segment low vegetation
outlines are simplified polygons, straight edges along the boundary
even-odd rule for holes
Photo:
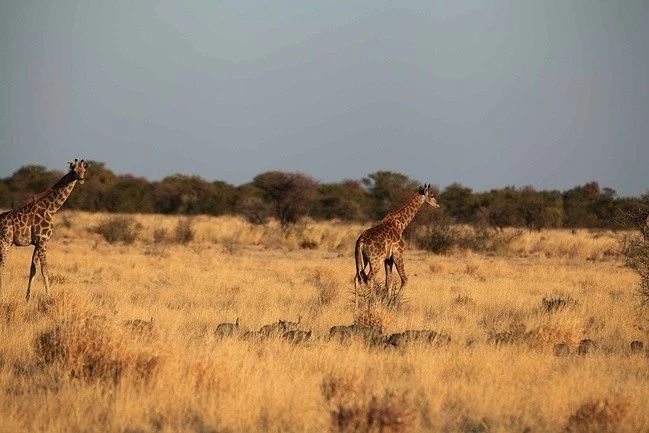
[[[131,244],[137,239],[138,233],[142,226],[132,216],[113,216],[107,218],[100,222],[96,229],[97,233],[101,235],[107,242],[112,243],[121,242],[125,244]],[[65,224],[69,229],[70,224]]]
[[[627,266],[620,245],[629,232],[503,229],[492,233],[512,238],[497,248],[478,249],[459,242],[442,255],[412,247],[405,252],[410,281],[397,308],[369,305],[355,312],[352,307],[353,242],[364,225],[306,220],[301,227],[282,228],[278,220],[254,225],[242,217],[193,216],[189,224],[194,238],[183,244],[176,236],[176,227],[186,224],[185,216],[129,215],[138,228],[132,243],[110,242],[96,230],[104,221],[122,216],[68,211],[59,214],[49,256],[52,291],[46,297],[40,277],[34,282],[32,303],[23,300],[31,249],[15,248],[6,263],[0,305],[0,431],[57,433],[70,431],[137,432],[325,432],[527,432],[648,431],[649,332],[637,322],[639,274]],[[279,332],[263,339],[258,330],[281,320],[293,322],[290,336]],[[344,325],[369,338],[329,338],[331,326]],[[232,324],[232,332],[216,332],[219,324]],[[304,240],[315,240],[314,248],[303,248]],[[463,233],[470,228],[452,225]]]

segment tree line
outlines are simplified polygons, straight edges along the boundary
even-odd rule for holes
[[[417,190],[418,182],[401,173],[378,171],[358,180],[348,180],[332,183],[321,183],[306,174],[277,171],[268,171],[255,176],[251,182],[238,186],[221,181],[208,181],[198,176],[176,174],[155,182],[141,177],[116,174],[100,162],[92,162],[86,183],[81,187],[77,187],[66,203],[67,209],[124,213],[202,214],[213,215],[234,214],[243,216],[253,223],[263,223],[274,217],[286,226],[305,216],[325,220],[337,219],[345,221],[364,222],[381,219],[386,213],[399,207]],[[517,227],[533,229],[552,228],[621,228],[623,224],[620,216],[633,213],[649,200],[649,193],[639,197],[620,197],[611,188],[601,188],[597,182],[591,182],[563,191],[539,191],[529,186],[519,188],[510,186],[480,193],[456,183],[447,186],[436,194],[441,205],[440,211],[419,213],[417,223],[425,223],[441,219],[450,222],[496,227]],[[28,165],[19,169],[9,177],[0,180],[0,209],[16,208],[28,202],[31,197],[51,187],[65,173],[36,165]]]

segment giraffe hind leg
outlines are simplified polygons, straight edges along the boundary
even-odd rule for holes
[[[37,247],[37,255],[40,262],[41,268],[41,273],[44,280],[46,295],[49,291],[50,285],[48,275],[48,267],[46,255],[46,249],[43,247]]]
[[[389,301],[390,297],[391,286],[392,278],[392,270],[394,262],[392,256],[385,260],[384,264],[386,277],[385,287],[385,291],[382,296]]]
[[[37,249],[35,247],[33,254],[31,262],[30,270],[30,274],[25,298],[28,302],[30,298],[31,286],[36,273],[36,264],[38,261]]]
[[[375,278],[381,262],[379,258],[379,260],[372,260],[369,265],[370,267],[369,273],[367,275],[367,285],[366,283],[367,289],[368,294],[372,294],[373,297],[381,294],[376,290]]]
[[[396,266],[396,268],[401,280],[401,284],[398,290],[393,296],[390,302],[392,306],[396,305],[400,296],[401,296],[403,290],[407,284],[408,278],[406,274],[404,265],[403,256],[399,254],[394,257],[394,261]]]
[[[8,251],[8,246],[3,242],[1,242],[0,245],[0,292],[2,289],[2,276],[5,262],[7,253]]]

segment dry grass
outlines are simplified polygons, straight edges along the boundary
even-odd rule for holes
[[[554,231],[523,233],[496,255],[481,255],[462,250],[443,257],[409,249],[405,266],[411,278],[404,294],[406,301],[397,309],[370,308],[356,313],[352,311],[353,243],[362,226],[333,223],[310,223],[284,231],[275,223],[255,227],[236,217],[194,217],[191,224],[194,239],[185,244],[172,241],[180,217],[135,215],[141,230],[132,244],[109,244],[95,230],[107,215],[68,212],[60,215],[49,253],[52,293],[46,297],[41,279],[37,278],[30,304],[23,301],[32,249],[12,248],[5,271],[0,306],[0,432],[57,432],[80,431],[125,432],[300,432],[347,431],[376,432],[445,431],[453,432],[592,431],[649,431],[649,360],[646,350],[630,355],[629,342],[649,338],[636,324],[638,276],[617,257],[617,244],[624,234]],[[356,322],[383,329],[385,334],[412,329],[430,329],[452,336],[451,343],[442,345],[412,344],[399,350],[352,340],[341,343],[325,339],[331,326]],[[291,344],[281,338],[255,339],[215,338],[216,325],[240,317],[242,333],[282,319],[294,320],[301,314],[301,329],[312,330],[314,337],[302,344]],[[575,353],[580,341],[587,338],[596,341],[599,349],[583,357]],[[572,355],[557,358],[552,348],[562,342],[570,347]]]

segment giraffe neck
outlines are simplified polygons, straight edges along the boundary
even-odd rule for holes
[[[390,222],[395,225],[400,232],[402,233],[415,216],[421,207],[423,203],[421,199],[421,195],[417,193],[411,199],[408,203],[398,210],[389,214],[384,218],[384,222]]]
[[[45,208],[48,212],[53,213],[58,211],[67,199],[76,184],[76,180],[73,173],[70,172],[62,178],[39,199],[38,200]]]

